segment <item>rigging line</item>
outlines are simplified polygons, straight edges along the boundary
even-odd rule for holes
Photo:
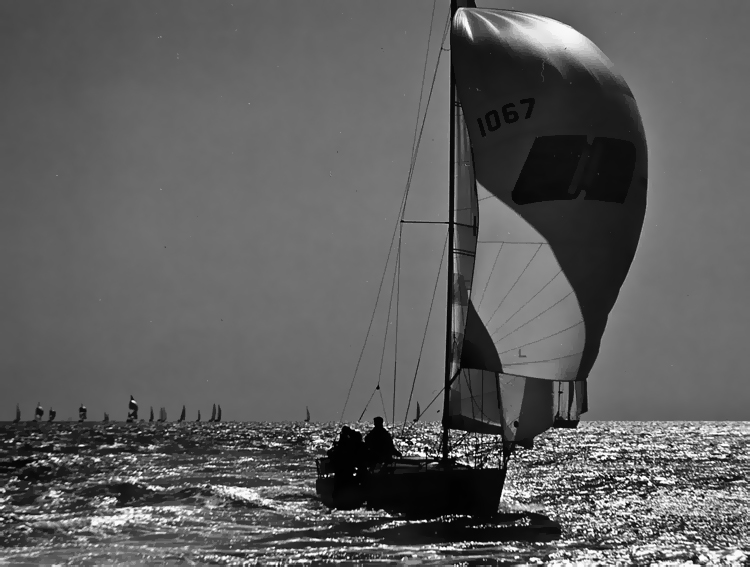
[[[448,240],[448,235],[446,231],[446,236],[443,249],[441,253],[441,259],[429,308],[428,315],[416,365],[414,376],[407,405],[402,433],[403,435],[404,428],[407,421],[414,390],[422,355],[429,323],[433,307],[437,289],[440,279],[440,275],[442,271],[442,266],[445,259]]]
[[[382,375],[382,371],[387,343],[387,337],[390,324],[390,317],[393,301],[396,278],[398,271],[397,262],[394,266],[394,272],[388,310],[386,320],[386,328],[385,330],[378,377],[378,384],[380,384]],[[384,410],[384,415],[387,423],[387,414]],[[381,393],[381,400],[382,398],[382,391]]]
[[[430,402],[422,411],[423,415],[425,413],[438,398],[442,394],[445,389],[445,386],[443,386],[436,395]]]
[[[422,125],[417,136],[417,127],[419,123],[419,109],[418,111],[417,124],[415,124],[415,138],[413,144],[409,172],[407,176],[406,192],[408,193],[413,177],[419,147],[421,143],[422,135],[426,121],[427,112],[431,98],[433,92],[440,60],[441,52],[438,53],[430,89],[425,107],[425,111],[422,117]],[[421,89],[419,106],[420,110],[424,91],[424,75]],[[428,41],[428,51],[426,55],[424,71],[426,75],[426,69],[429,52],[429,39]],[[448,29],[446,25],[441,42],[445,42],[445,37]],[[430,36],[432,32],[432,21],[431,19]],[[434,10],[435,4],[433,4],[433,20],[434,18]]]
[[[366,335],[364,343],[358,358],[354,373],[341,414],[340,422],[343,421],[344,415],[366,346],[369,337],[382,290],[382,287],[390,258],[393,249],[393,245],[398,227],[401,222],[397,222],[393,232],[385,265],[378,292]],[[416,145],[413,144],[413,148],[410,169],[406,185],[399,209],[398,219],[402,220],[404,214],[415,163],[426,120],[426,116],[434,87],[440,59],[440,53],[439,51],[431,86],[426,105],[425,112]],[[450,21],[450,17],[448,17],[443,35],[442,42],[444,43]],[[415,129],[419,122],[419,115],[418,113]],[[429,41],[428,44],[428,51],[426,61],[429,54]],[[430,35],[432,32],[432,20],[431,22]]]
[[[540,245],[550,245],[546,242],[530,241],[515,241],[493,240],[478,240],[478,243],[483,244],[493,243],[495,244],[499,243],[506,244],[522,244],[527,245],[531,244]]]
[[[379,392],[381,403],[383,409],[383,413],[385,417],[386,421],[387,419],[387,413],[385,405],[384,400],[382,393],[382,389],[379,390]]]
[[[580,355],[584,352],[580,350],[580,352],[548,359],[534,361],[519,363],[505,363],[504,366],[516,366],[520,365],[541,363],[554,361],[576,356]]]
[[[339,423],[343,422],[344,415],[357,374],[366,346],[372,327],[380,297],[383,288],[383,284],[387,270],[388,264],[393,250],[393,246],[399,222],[394,228],[394,229],[389,249],[381,279],[376,300],[366,334],[364,343],[359,355],[352,380],[348,391],[344,406],[341,413],[341,417]],[[401,208],[402,212],[406,194],[402,199]]]
[[[531,263],[541,249],[541,243],[535,252],[511,287],[508,291],[503,297],[495,310],[490,318],[488,319],[487,324],[492,320],[499,310],[502,305],[504,301],[512,291]]]
[[[359,417],[358,421],[361,421],[371,401],[375,394],[375,392],[379,390],[379,384],[378,384],[372,393],[366,404],[364,409]]]
[[[534,317],[518,327],[512,331],[511,331],[493,343],[497,344],[507,337],[526,325],[530,323],[535,320],[543,314],[551,309],[564,300],[574,292],[572,291],[556,302],[552,305]],[[492,334],[496,334],[499,329],[498,327]]]
[[[433,5],[427,43],[427,50],[424,63],[422,80],[418,105],[417,119],[415,125],[411,156],[412,158],[408,180],[411,176],[411,172],[412,172],[415,159],[415,150],[417,143],[417,139],[419,124],[419,118],[421,111],[422,102],[424,95],[424,87],[426,75],[427,64],[429,60],[429,56],[431,37],[434,26],[434,18],[436,3],[437,0],[433,0]]]
[[[445,390],[447,385],[449,387],[459,378],[460,374],[460,368],[453,376],[446,386],[445,383],[436,395],[424,409],[423,408],[422,414],[424,414]]]
[[[398,248],[396,259],[396,271],[398,275],[396,277],[396,304],[395,325],[394,334],[395,332],[394,345],[394,372],[393,387],[392,414],[393,421],[395,424],[395,405],[396,399],[397,377],[398,329],[399,307],[400,283],[400,265],[402,241],[403,224],[400,224]]]
[[[562,268],[535,294],[520,307],[509,317],[498,327],[498,329],[503,327],[510,320],[522,309],[538,295],[549,285],[554,281],[554,279],[562,272]]]
[[[528,346],[562,333],[579,325],[583,323],[583,320],[582,320],[562,330],[547,336],[534,341],[529,342],[522,345],[518,345],[512,348],[499,353],[497,354],[500,355]]]
[[[491,271],[488,277],[484,287],[480,301],[477,307],[477,310],[481,305],[486,291],[493,272],[494,272],[497,263],[504,244],[505,243],[501,243],[501,244],[496,257]]]
[[[427,111],[429,106],[434,89],[437,74],[439,67],[440,57],[441,53],[439,51],[437,59],[430,89],[425,107],[425,112],[423,116],[422,124],[417,141],[416,147],[413,154],[405,192],[405,201],[408,196],[414,171],[414,166],[416,161],[419,148],[421,144],[422,136],[426,122]],[[446,21],[446,25],[444,31],[442,39],[442,43],[444,43],[449,29],[449,25],[451,20],[449,15]],[[401,217],[402,218],[405,211],[405,206],[406,202],[404,201]]]

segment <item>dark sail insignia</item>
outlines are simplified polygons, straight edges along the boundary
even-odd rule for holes
[[[570,200],[582,197],[586,199],[624,204],[632,180],[636,157],[635,146],[629,141],[598,137],[589,146],[585,136],[572,135],[541,136],[535,139],[512,193],[512,199],[517,205],[556,200]]]

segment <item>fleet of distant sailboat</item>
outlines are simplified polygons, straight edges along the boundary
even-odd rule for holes
[[[138,403],[131,394],[129,402],[126,423],[133,423],[138,421]],[[213,404],[211,416],[208,422],[220,422],[222,419],[222,412],[221,405]],[[34,411],[34,417],[33,422],[41,422],[44,417],[44,408],[39,401]],[[82,403],[78,409],[78,422],[81,423],[87,421],[88,410],[86,406]],[[166,408],[162,406],[159,411],[159,418],[157,422],[162,423],[168,421]],[[21,412],[20,405],[16,404],[15,416],[11,423],[21,423]],[[51,422],[55,420],[57,412],[50,406],[47,422]],[[183,405],[178,422],[184,422],[186,419],[186,406]],[[154,411],[152,405],[150,408],[149,422],[154,422]],[[109,422],[110,418],[108,413],[104,412],[103,422]],[[198,412],[197,422],[201,421],[201,414],[199,409]],[[309,421],[309,412],[308,410],[306,421]]]

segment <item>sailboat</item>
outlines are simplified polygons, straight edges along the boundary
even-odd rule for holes
[[[79,423],[80,423],[86,420],[87,416],[87,409],[82,403],[79,409]]]
[[[104,412],[104,415],[103,422],[109,422],[110,420],[109,416],[107,412]]]
[[[198,411],[198,415],[196,421],[196,422],[200,422],[201,420],[201,414],[199,409]]]
[[[154,413],[152,405],[150,408],[150,416],[148,421],[151,422],[155,421],[154,420]]]
[[[306,416],[304,421],[306,422],[310,422],[311,419],[309,409],[306,405]]]
[[[51,407],[48,414],[48,422],[53,422],[56,416],[56,411]]]
[[[179,417],[178,422],[181,422],[185,421],[186,413],[186,409],[184,404],[181,413]]]
[[[419,402],[417,402],[416,407],[415,417],[413,420],[413,422],[418,422],[421,416],[421,411],[420,407]]]
[[[39,401],[38,404],[35,410],[35,416],[34,421],[38,422],[42,420],[44,413],[43,407],[41,405]]]
[[[217,416],[216,421],[219,422],[221,421],[221,417],[222,413],[220,403],[218,406]]]
[[[138,420],[138,403],[131,394],[130,399],[128,407],[128,413],[126,423],[132,423]]]
[[[160,416],[158,421],[161,422],[166,422],[167,420],[167,415],[165,407],[161,407],[160,410]]]
[[[472,1],[450,1],[450,135],[447,224],[446,246],[448,250],[445,352],[445,370],[442,387],[442,430],[439,455],[432,459],[404,458],[372,468],[369,473],[334,491],[335,479],[329,458],[318,459],[316,490],[325,505],[344,508],[364,505],[399,513],[492,515],[497,511],[510,461],[517,447],[533,449],[533,439],[555,425],[573,426],[588,409],[587,381],[597,356],[608,317],[635,255],[645,213],[647,188],[647,151],[644,130],[632,92],[604,54],[577,30],[550,18],[514,11],[475,8]],[[468,458],[451,432],[458,430],[471,435],[491,451]],[[396,229],[412,222],[404,219],[405,195]]]
[[[15,416],[13,423],[19,423],[21,418],[21,413],[19,404],[17,402]]]
[[[216,404],[213,404],[212,413],[210,419],[207,421],[211,422],[214,422],[216,419]]]

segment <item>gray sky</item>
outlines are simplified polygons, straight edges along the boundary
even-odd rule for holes
[[[0,4],[0,341],[0,419],[11,419],[17,401],[28,418],[37,400],[66,419],[84,401],[93,418],[123,419],[131,392],[143,408],[166,406],[171,420],[186,403],[189,420],[219,402],[228,420],[300,420],[308,404],[314,420],[338,419],[368,325],[408,169],[432,6],[429,1],[129,2],[7,0]],[[513,8],[553,17],[575,27],[602,48],[629,84],[640,106],[649,146],[649,201],[640,245],[602,341],[602,349],[589,381],[590,419],[750,419],[750,393],[746,357],[750,320],[748,243],[750,132],[747,114],[749,64],[744,49],[750,4],[742,1],[560,1],[480,2],[480,7]],[[399,335],[399,393],[409,392],[444,236],[441,227],[411,227],[405,230]],[[447,208],[447,66],[442,59],[406,214],[411,218],[445,220]],[[441,281],[435,318],[430,323],[415,396],[424,405],[442,385],[445,289]],[[377,318],[346,417],[358,417],[377,380],[385,310]],[[449,6],[438,3],[428,69],[432,69]],[[382,385],[390,419],[393,366],[392,341],[387,351]]]

